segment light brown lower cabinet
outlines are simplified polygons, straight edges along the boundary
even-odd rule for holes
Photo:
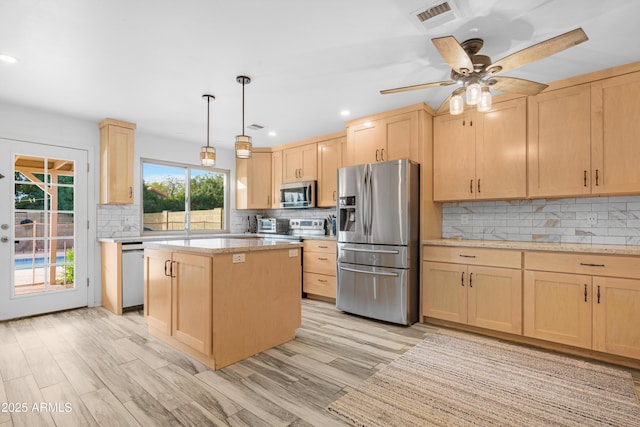
[[[518,334],[522,334],[522,285],[521,252],[515,251],[438,247],[426,246],[423,252],[422,287],[422,316],[456,322],[493,330]],[[504,265],[513,267],[505,269]]]
[[[332,299],[336,299],[336,279],[337,257],[337,245],[335,241],[329,240],[307,240],[305,239],[303,243],[303,290],[307,295],[316,296]]]
[[[632,358],[640,359],[640,305],[640,271],[637,257],[573,254],[532,253],[526,252],[525,257],[524,304],[524,335],[530,337]]]
[[[199,254],[195,252],[145,248],[145,317],[150,333],[214,369],[218,369],[293,339],[301,321],[301,308],[300,287],[302,270],[300,248],[292,248],[249,251],[236,258],[234,253]]]

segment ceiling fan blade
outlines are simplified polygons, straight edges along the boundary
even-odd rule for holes
[[[449,111],[449,104],[450,100],[453,95],[453,93],[450,93],[441,104],[436,113],[437,114],[443,113]]]
[[[521,94],[531,96],[536,95],[548,87],[548,85],[528,80],[510,77],[503,77],[498,76],[490,78],[496,83],[489,86],[490,88],[505,92]]]
[[[473,72],[474,68],[473,64],[467,53],[461,46],[459,42],[452,36],[445,36],[447,37],[434,38],[431,40],[441,55],[454,71],[463,75],[467,75]]]
[[[440,82],[435,82],[415,85],[402,87],[398,88],[383,90],[380,91],[381,94],[395,93],[399,92],[415,90],[442,86],[446,86],[457,83],[452,81],[442,81]]]
[[[524,65],[544,58],[564,50],[588,40],[588,38],[582,28],[578,28],[534,45],[514,53],[499,60],[488,66],[487,69],[490,74],[495,74],[515,69]]]

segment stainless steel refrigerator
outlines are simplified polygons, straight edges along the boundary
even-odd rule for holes
[[[338,174],[337,237],[338,241],[337,308],[347,312],[390,322],[407,325],[417,322],[419,315],[419,226],[420,221],[419,206],[419,165],[407,160],[398,160],[340,168]]]

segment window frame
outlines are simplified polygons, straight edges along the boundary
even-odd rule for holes
[[[152,236],[161,234],[166,235],[185,235],[230,234],[230,178],[231,174],[229,169],[225,169],[178,162],[167,161],[163,160],[148,158],[140,158],[140,229],[142,235]],[[190,226],[191,206],[191,173],[192,169],[203,171],[216,173],[224,175],[224,204],[223,215],[224,227],[219,230],[191,230],[186,227],[181,230],[173,231],[168,230],[148,231],[144,231],[144,167],[145,163],[160,166],[176,167],[186,169],[185,179],[187,184],[185,190],[185,227]]]

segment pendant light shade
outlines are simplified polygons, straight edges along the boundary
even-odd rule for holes
[[[235,144],[235,148],[236,158],[241,159],[246,159],[251,158],[252,150],[252,146],[251,137],[244,134],[245,125],[244,127],[245,119],[244,108],[245,104],[244,99],[244,89],[245,85],[250,83],[251,79],[246,76],[237,76],[236,78],[237,82],[242,84],[242,134],[236,136]]]
[[[456,90],[452,95],[449,102],[449,109],[451,115],[457,115],[461,114],[464,110],[464,102],[463,97],[464,89],[460,90]]]
[[[482,91],[480,97],[480,99],[477,105],[477,110],[480,112],[487,112],[491,110],[492,104],[492,96],[489,87],[484,86],[486,87],[482,87]]]
[[[209,109],[210,102],[212,99],[216,100],[214,95],[205,94],[201,97],[207,101],[207,142],[206,146],[201,146],[200,159],[201,165],[210,167],[215,166],[216,162],[216,152],[215,148],[210,146],[209,143],[210,130],[209,127],[210,114]]]

